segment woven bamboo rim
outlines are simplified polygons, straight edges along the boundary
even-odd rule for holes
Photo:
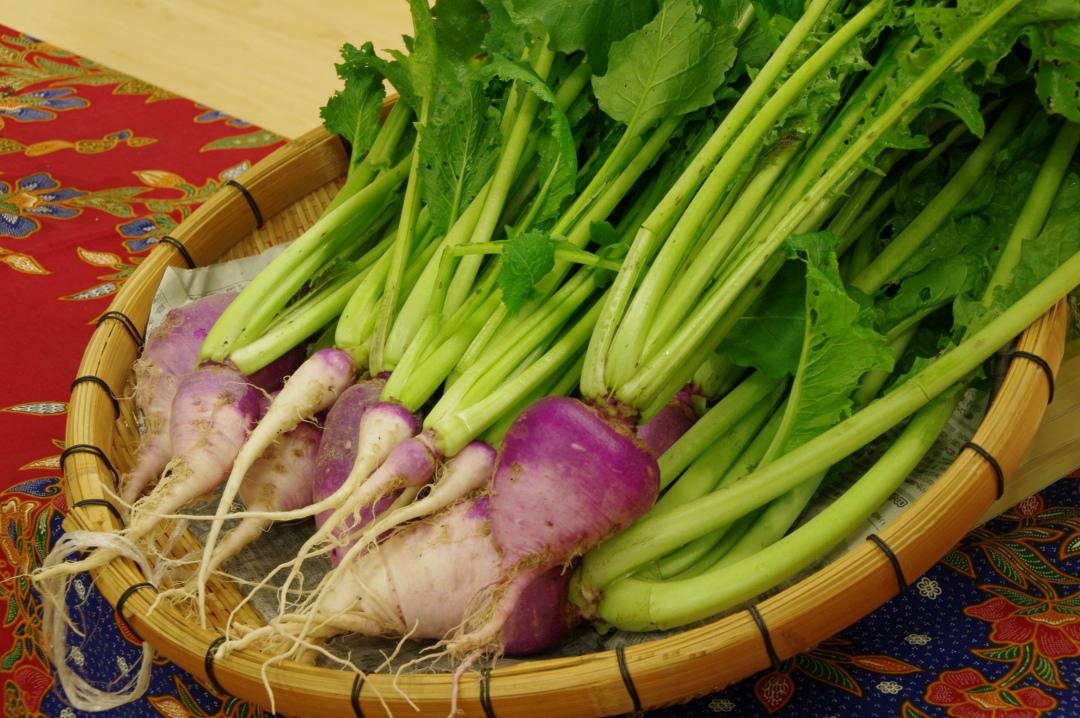
[[[564,658],[528,661],[496,668],[487,674],[468,672],[460,683],[459,705],[466,716],[612,715],[681,702],[713,691],[810,648],[871,612],[899,592],[899,580],[919,577],[970,529],[998,494],[995,462],[1004,478],[1012,474],[1033,437],[1051,393],[1050,372],[1056,373],[1063,353],[1067,311],[1063,301],[1036,322],[1020,338],[1015,349],[1045,359],[1045,367],[1029,359],[1012,361],[997,396],[972,442],[986,451],[964,450],[931,489],[879,534],[879,542],[869,542],[758,605],[697,628],[621,650]],[[224,187],[172,232],[197,265],[248,254],[299,235],[327,205],[348,161],[340,140],[319,128],[286,145],[249,170],[237,181],[268,223],[257,230],[254,210],[239,187]],[[449,674],[404,675],[397,682],[419,714],[391,686],[392,676],[370,674],[361,684],[352,673],[285,662],[268,669],[278,712],[300,716],[380,715],[383,699],[390,710],[399,715],[446,716],[452,680]],[[260,676],[261,656],[253,651],[236,652],[213,664],[208,676],[206,653],[220,634],[199,628],[166,604],[148,613],[155,591],[145,587],[127,593],[123,614],[131,627],[160,653],[204,682],[245,700],[270,705]],[[139,348],[123,317],[140,333],[145,329],[151,300],[166,267],[188,264],[178,248],[164,243],[153,250],[119,292],[87,346],[77,375],[99,377],[120,396]],[[117,471],[128,469],[137,438],[130,398],[121,398],[119,416],[109,395],[93,382],[83,382],[72,390],[66,434],[67,447],[100,447]],[[63,466],[69,505],[106,498],[103,486],[115,486],[111,468],[91,451],[69,449]],[[131,562],[117,559],[99,572],[96,584],[113,606],[128,588],[147,580]],[[107,507],[91,502],[69,512],[66,529],[115,530],[120,525]],[[219,630],[240,593],[228,582],[211,584],[210,623]],[[240,620],[259,620],[250,612]]]

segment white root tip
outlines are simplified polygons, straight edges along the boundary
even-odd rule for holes
[[[131,541],[118,534],[83,531],[72,531],[61,537],[43,563],[43,568],[34,577],[43,598],[43,615],[42,628],[49,657],[55,668],[66,698],[75,709],[91,712],[98,712],[124,705],[141,697],[149,687],[151,674],[153,651],[148,643],[143,643],[141,660],[134,675],[128,670],[127,680],[105,691],[98,689],[76,673],[68,664],[67,630],[70,623],[66,602],[68,589],[76,571],[64,570],[67,558],[89,548],[97,551],[88,561],[98,556],[108,556],[104,563],[119,555],[134,561],[147,577],[152,574],[148,561]]]

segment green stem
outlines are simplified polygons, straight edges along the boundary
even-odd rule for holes
[[[679,476],[711,445],[735,426],[746,413],[780,387],[782,381],[772,379],[759,372],[754,372],[729,393],[700,418],[670,447],[658,459],[661,489],[666,487]]]
[[[697,560],[677,574],[673,574],[669,577],[680,580],[691,578],[706,572],[727,555],[753,525],[760,515],[761,509],[742,517],[724,529],[714,532],[692,542],[688,546],[696,546],[698,542],[719,535],[719,540],[706,550],[701,552]],[[687,559],[694,557],[688,553]]]
[[[715,273],[717,268],[733,250],[746,229],[759,214],[762,204],[790,161],[798,152],[801,146],[799,142],[793,140],[782,143],[767,159],[763,167],[755,173],[734,205],[718,225],[708,240],[701,254],[685,268],[672,290],[662,293],[663,312],[650,311],[645,354],[663,338],[669,336],[678,322],[692,306],[701,290]],[[636,317],[634,306],[649,292],[653,294],[651,301],[658,307],[656,282],[649,283],[670,245],[670,239],[647,274],[645,281],[636,294],[617,334],[614,346],[619,345],[619,334],[629,330]],[[639,326],[634,332],[639,336],[644,334]],[[672,273],[668,272],[665,278],[670,283]]]
[[[390,169],[381,173],[375,180],[318,221],[293,242],[253,279],[229,306],[210,331],[200,351],[200,358],[223,361],[234,348],[243,342],[241,338],[255,338],[271,323],[274,317],[327,260],[335,255],[341,243],[361,232],[379,217],[396,188],[406,177],[409,163],[404,160]]]
[[[540,98],[533,92],[527,90],[500,157],[484,200],[484,205],[470,237],[470,242],[486,242],[492,238],[514,180],[540,104]],[[479,269],[481,257],[464,257],[458,266],[447,292],[443,306],[444,315],[452,314],[465,300],[472,288],[472,283]],[[545,44],[539,53],[533,67],[537,76],[546,81],[555,55]]]
[[[505,414],[549,378],[581,351],[588,340],[599,312],[599,304],[595,304],[539,358],[529,363],[527,368],[500,385],[498,392],[487,392],[486,397],[471,405],[460,408],[443,416],[435,429],[439,446],[445,455],[453,455]]]
[[[555,241],[554,252],[556,259],[568,263],[604,269],[617,272],[622,263],[602,258],[595,254],[580,249],[566,241]],[[498,240],[489,242],[463,245],[448,249],[449,254],[460,256],[471,255],[501,255],[509,240]]]
[[[831,4],[831,0],[812,0],[772,55],[710,138],[639,228],[623,266],[605,297],[594,335],[590,340],[582,375],[581,391],[585,396],[598,399],[607,395],[606,364],[614,336],[641,272],[658,247],[659,243],[690,202],[736,133],[740,130],[817,23],[821,16]]]
[[[1044,280],[982,329],[883,397],[826,431],[787,453],[740,482],[701,498],[691,506],[678,508],[662,516],[639,522],[586,556],[583,566],[584,585],[592,589],[600,588],[637,567],[737,518],[793,488],[875,439],[961,379],[1029,325],[1080,282],[1080,257],[1079,253],[1064,262]]]
[[[853,41],[886,7],[884,0],[873,0],[828,38],[826,42],[777,89],[730,145],[667,238],[630,303],[613,340],[606,378],[609,386],[618,387],[630,378],[649,348],[666,339],[695,302],[743,232],[758,213],[759,206],[800,144],[778,149],[778,166],[766,166],[759,176],[763,181],[752,185],[729,213],[730,223],[725,221],[706,247],[672,288],[676,273],[704,222],[706,212],[718,203],[750,156],[759,151],[761,142],[785,110],[849,43]],[[786,208],[820,172],[828,157],[847,137],[885,87],[896,66],[892,48],[857,89],[830,130],[803,161],[775,206]],[[664,315],[656,317],[662,303]]]
[[[412,113],[407,104],[399,101],[395,103],[388,113],[375,139],[364,159],[357,164],[355,156],[350,159],[350,168],[345,182],[324,211],[324,215],[329,213],[358,191],[369,184],[379,172],[390,167],[399,144],[410,124]]]
[[[472,403],[489,394],[503,391],[500,384],[518,369],[531,353],[545,345],[578,310],[596,289],[594,272],[587,270],[575,275],[549,300],[523,322],[519,323],[497,347],[487,352],[448,389],[428,414],[425,425],[432,428],[441,423],[443,416],[468,403]]]
[[[815,517],[779,541],[736,562],[720,565],[691,579],[666,581],[662,583],[630,579],[619,581],[605,588],[597,612],[602,620],[623,630],[650,630],[670,628],[708,617],[752,598],[796,574],[846,537],[873,511],[881,505],[917,464],[936,439],[955,407],[958,395],[939,399],[918,414],[874,466],[847,491]]]
[[[398,301],[406,265],[413,250],[416,224],[422,205],[419,149],[422,135],[429,117],[431,97],[426,95],[422,100],[418,132],[411,155],[410,168],[396,240],[390,255],[390,261],[371,341],[369,363],[373,375],[393,367],[387,365],[385,353],[386,340],[398,306]]]
[[[1019,261],[1023,242],[1035,238],[1040,232],[1080,141],[1080,124],[1065,122],[1057,134],[1010,235],[1009,239],[989,281],[989,287],[1003,286],[1007,284],[1014,268]],[[993,291],[989,289],[983,303],[988,305]]]
[[[960,168],[946,184],[888,246],[851,282],[851,286],[871,296],[892,278],[900,267],[933,232],[937,230],[987,170],[996,154],[1012,136],[1024,110],[1030,106],[1025,100],[1014,99],[994,124],[984,139],[968,156]]]
[[[783,390],[779,386],[747,410],[730,429],[718,435],[710,446],[697,456],[692,464],[678,476],[649,512],[659,514],[689,503],[719,488],[744,477],[760,463],[779,426],[779,415],[773,412]]]
[[[913,79],[894,101],[883,110],[848,147],[844,153],[800,199],[761,243],[757,245],[721,285],[701,302],[699,306],[661,350],[644,362],[631,380],[617,390],[617,397],[629,406],[639,406],[659,397],[660,392],[670,385],[672,378],[707,339],[716,340],[711,331],[785,240],[873,146],[982,34],[992,27],[1020,1],[1003,0],[990,11],[978,17],[961,37],[935,57],[919,76]]]

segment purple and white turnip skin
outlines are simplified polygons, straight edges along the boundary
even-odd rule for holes
[[[418,427],[415,418],[401,405],[394,403],[378,403],[369,407],[362,417],[357,458],[345,479],[333,494],[313,506],[331,504],[334,510],[298,550],[289,573],[279,589],[279,610],[284,613],[288,595],[304,561],[328,543],[339,549],[338,556],[348,549],[347,527],[358,525],[373,514],[372,505],[384,499],[386,509],[404,489],[421,486],[433,474],[437,459],[431,448],[415,434]],[[383,439],[374,451],[369,445],[377,439]],[[387,454],[382,453],[391,446]]]
[[[355,380],[357,368],[348,353],[335,349],[323,349],[316,352],[296,370],[273,401],[263,417],[234,455],[205,545],[197,577],[196,587],[200,621],[205,625],[205,587],[209,572],[209,563],[224,521],[246,475],[251,467],[278,438],[295,428],[300,422],[311,419],[318,413],[328,408]]]
[[[324,424],[323,437],[316,462],[316,475],[313,493],[313,501],[323,501],[333,494],[341,485],[349,474],[356,460],[358,450],[361,418],[368,407],[378,402],[385,380],[375,378],[350,386],[338,399],[328,413]],[[326,509],[315,516],[316,527],[321,527],[334,511]],[[397,496],[386,496],[374,508],[377,512],[385,511]],[[336,565],[344,550],[339,548],[332,551],[331,560]],[[362,514],[359,526],[369,521],[373,511],[367,510]]]
[[[225,480],[239,450],[258,419],[264,395],[235,370],[220,364],[207,363],[185,377],[177,388],[172,404],[170,430],[173,457],[166,466],[161,479],[150,493],[134,504],[127,527],[121,531],[125,538],[137,543],[159,525],[163,516],[173,514],[189,503],[211,492]],[[34,580],[47,581],[57,575],[83,572],[104,566],[119,554],[113,549],[98,549],[82,560],[57,564],[36,574]]]
[[[253,465],[242,483],[239,494],[247,512],[287,511],[309,505],[312,501],[312,492],[317,474],[316,462],[322,431],[310,423],[301,423],[268,448]],[[226,533],[210,558],[210,572],[215,571],[228,559],[237,554],[271,525],[272,519],[248,515]]]
[[[692,401],[694,393],[692,385],[687,385],[662,409],[648,421],[639,425],[636,431],[637,438],[648,448],[654,457],[658,457],[674,444],[699,418]]]
[[[274,623],[230,645],[229,650],[289,636],[288,650],[344,631],[441,639],[451,655],[464,659],[463,667],[484,652],[504,653],[543,650],[562,639],[574,616],[564,601],[569,562],[645,514],[658,497],[659,470],[654,457],[632,434],[628,425],[608,421],[606,416],[583,403],[563,397],[549,397],[536,402],[518,416],[506,434],[494,469],[488,496],[458,503],[436,516],[409,523],[375,547],[359,542],[295,613],[282,613]],[[381,531],[378,519],[367,531]]]
[[[491,508],[489,498],[483,496],[458,503],[443,512],[411,524],[390,536],[379,547],[341,565],[306,613],[282,615],[273,628],[301,638],[325,638],[343,632],[440,640],[459,628],[472,612],[483,609],[477,600],[501,580],[502,554],[491,533]],[[522,655],[547,650],[562,640],[578,619],[565,600],[569,575],[556,568],[543,573],[524,590],[507,623],[503,647],[508,654]]]
[[[526,588],[548,570],[563,566],[642,516],[655,503],[659,485],[659,471],[654,456],[620,425],[608,421],[600,412],[578,401],[564,397],[548,397],[538,401],[522,412],[510,427],[500,450],[490,492],[492,536],[502,552],[501,576],[484,610],[462,627],[448,643],[450,651],[459,657],[500,648],[499,636]]]
[[[158,514],[171,514],[198,498],[214,490],[226,477],[240,448],[256,423],[263,400],[263,394],[235,370],[221,364],[207,364],[186,376],[180,383],[173,400],[170,427],[173,456],[166,468],[162,479],[150,494],[135,504],[127,531],[128,537],[134,540],[142,537],[159,522]]]
[[[305,359],[305,352],[303,347],[295,347],[261,369],[248,376],[249,381],[257,387],[267,392],[275,393],[280,391],[288,377],[300,367]]]
[[[488,487],[497,454],[491,446],[481,441],[473,441],[443,465],[441,474],[424,497],[386,513],[379,511],[378,518],[368,525],[363,533],[352,542],[346,560],[371,546],[387,532],[411,520],[433,515],[457,501]]]
[[[235,292],[211,295],[170,311],[159,326],[147,337],[143,353],[134,364],[135,389],[134,400],[137,411],[141,414],[146,430],[140,441],[133,468],[121,478],[120,495],[130,505],[150,486],[156,482],[172,455],[170,431],[170,417],[173,398],[182,379],[197,368],[199,348],[211,327],[235,297]]]

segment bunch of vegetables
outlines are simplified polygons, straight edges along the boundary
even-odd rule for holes
[[[983,362],[1080,282],[1080,181],[1074,158],[1080,130],[1080,8],[1076,0],[807,0],[437,0],[409,0],[415,27],[404,54],[346,46],[338,70],[346,85],[322,111],[327,127],[351,143],[348,177],[324,215],[230,302],[203,300],[191,320],[214,319],[208,334],[181,317],[147,344],[138,398],[148,430],[123,494],[130,500],[162,476],[134,506],[124,539],[144,543],[162,520],[220,486],[212,518],[209,533],[195,572],[168,576],[204,622],[206,579],[272,521],[316,518],[311,538],[257,587],[277,589],[279,613],[260,629],[234,625],[220,653],[257,645],[276,661],[325,653],[319,642],[342,632],[438,639],[463,670],[482,655],[546,651],[583,617],[628,630],[670,628],[712,616],[777,585],[823,556],[884,500],[928,451]],[[834,466],[892,428],[897,436],[870,469],[821,514],[791,530]],[[254,387],[306,346],[310,354],[268,404]],[[102,565],[118,553],[100,548],[86,559],[43,568],[38,581]],[[328,554],[334,566],[314,588],[302,584],[304,562]],[[384,80],[400,95],[385,111]],[[227,518],[243,522],[221,538]]]

